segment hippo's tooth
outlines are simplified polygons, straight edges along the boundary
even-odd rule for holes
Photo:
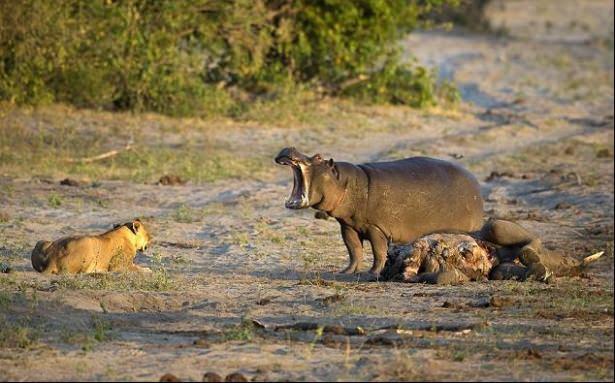
[[[305,190],[305,178],[303,175],[303,170],[301,165],[291,165],[293,172],[293,187],[290,195],[286,202],[285,207],[292,209],[298,209],[302,208],[307,207],[307,200]]]

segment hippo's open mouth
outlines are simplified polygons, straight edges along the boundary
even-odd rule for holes
[[[285,203],[285,206],[290,209],[299,209],[309,207],[309,198],[308,200],[309,184],[307,174],[309,171],[309,166],[303,160],[302,155],[292,148],[290,149],[284,149],[275,159],[276,163],[283,165],[290,166],[293,171],[293,188],[289,197]]]

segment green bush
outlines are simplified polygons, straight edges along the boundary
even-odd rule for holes
[[[454,4],[447,4],[434,10],[426,15],[430,21],[437,23],[452,23],[474,31],[488,31],[492,29],[486,16],[486,12],[488,5],[493,2],[490,0],[460,0]]]
[[[172,115],[197,115],[236,113],[245,98],[236,95],[256,95],[278,93],[298,83],[317,85],[331,94],[356,96],[378,102],[393,102],[421,106],[434,102],[434,77],[425,69],[398,64],[395,42],[404,34],[416,27],[424,15],[445,5],[455,4],[458,0],[359,0],[350,2],[343,0],[143,0],[66,0],[57,2],[46,0],[0,0],[0,98],[21,104],[38,104],[59,101],[83,107],[126,110],[149,110]]]

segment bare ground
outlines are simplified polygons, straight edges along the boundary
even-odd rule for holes
[[[0,276],[0,380],[156,380],[167,371],[185,380],[199,380],[206,370],[223,375],[237,371],[254,380],[613,380],[613,4],[609,1],[498,1],[488,10],[493,25],[504,32],[499,35],[475,35],[460,31],[415,33],[403,43],[420,61],[440,68],[440,76],[457,81],[464,101],[455,111],[442,108],[422,112],[401,107],[367,107],[337,100],[308,100],[298,111],[266,110],[256,120],[175,120],[152,115],[136,116],[79,110],[58,106],[36,109],[2,109],[2,129],[24,132],[54,132],[67,141],[86,144],[61,149],[68,156],[88,156],[134,141],[135,152],[85,166],[57,163],[45,150],[49,137],[41,133],[39,142],[21,142],[29,161],[17,161],[5,140],[0,161],[0,261],[14,270]],[[290,173],[271,162],[278,149],[290,145],[347,161],[374,161],[424,154],[463,163],[482,180],[488,215],[517,220],[543,236],[547,244],[579,257],[604,249],[607,255],[582,278],[560,278],[553,284],[505,282],[474,283],[453,287],[366,282],[334,273],[348,262],[336,222],[313,219],[313,211],[287,211],[282,206],[289,191]],[[156,240],[148,257],[139,256],[137,261],[156,270],[151,276],[128,275],[43,277],[32,270],[28,256],[36,241],[74,233],[99,232],[135,216],[144,217]],[[178,171],[190,181],[182,186],[154,185],[164,171]],[[80,187],[58,185],[67,175],[80,181]],[[372,256],[366,256],[364,269],[368,268]]]

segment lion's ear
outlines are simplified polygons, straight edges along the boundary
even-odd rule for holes
[[[141,222],[138,220],[136,220],[132,222],[131,227],[131,231],[133,231],[133,233],[137,234],[137,232],[141,227]]]

